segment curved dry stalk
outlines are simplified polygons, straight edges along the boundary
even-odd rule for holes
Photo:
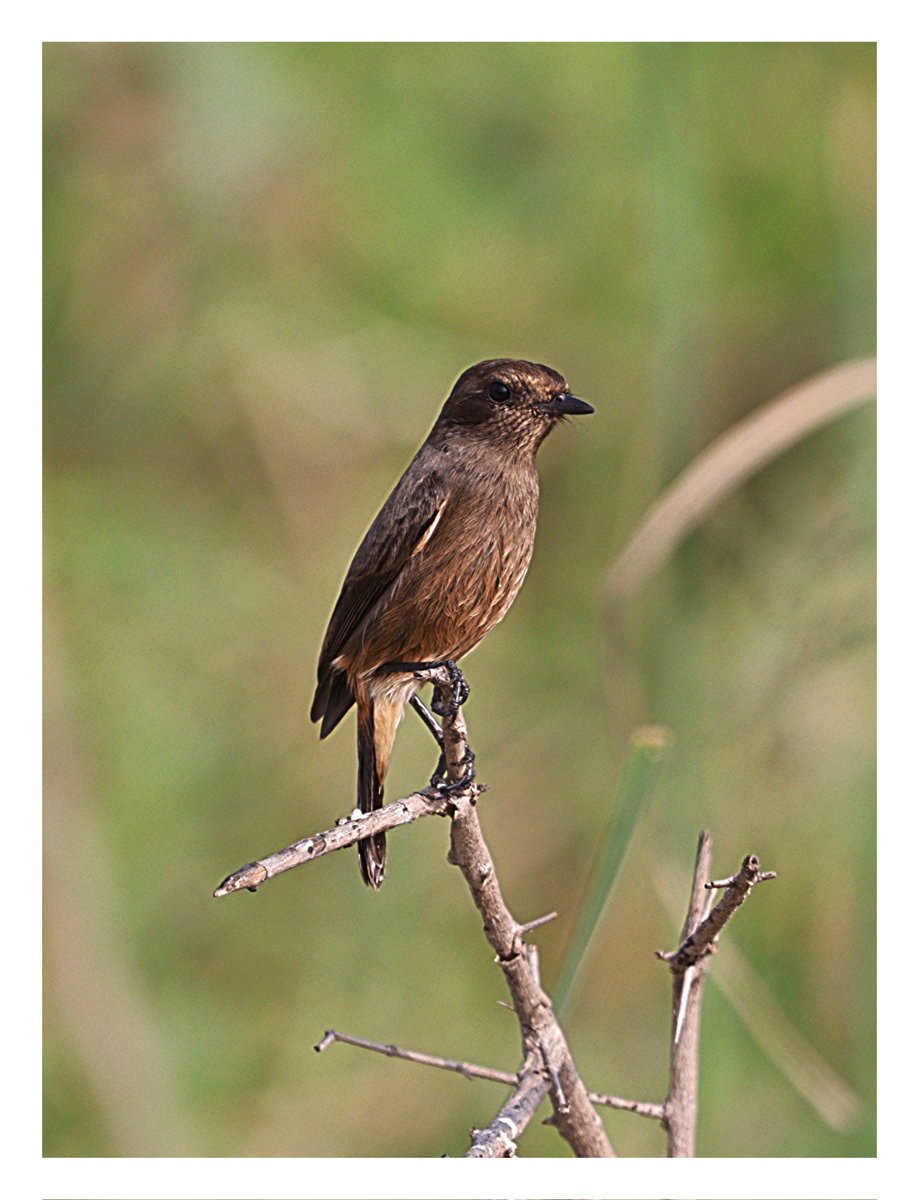
[[[611,566],[603,586],[606,603],[636,593],[664,562],[675,547],[717,503],[768,462],[813,431],[876,395],[877,380],[876,359],[850,361],[829,369],[785,391],[780,396],[756,410],[711,442],[653,502],[633,537]]]

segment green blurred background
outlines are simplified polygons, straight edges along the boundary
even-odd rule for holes
[[[661,892],[685,904],[698,828],[714,832],[716,874],[729,875],[751,849],[781,877],[758,891],[725,934],[703,1005],[701,1155],[869,1155],[874,1153],[874,423],[864,406],[793,448],[717,509],[635,601],[626,651],[610,656],[600,596],[605,573],[655,496],[715,436],[793,382],[874,347],[875,50],[865,44],[50,45],[45,48],[46,1132],[47,1155],[459,1155],[504,1098],[502,1088],[340,1047],[312,1052],[324,1028],[516,1070],[517,1027],[458,871],[446,866],[447,827],[430,819],[391,836],[390,874],[380,895],[361,886],[353,853],[332,856],[248,894],[215,901],[210,892],[230,869],[328,825],[354,804],[353,718],[322,745],[307,718],[318,647],[349,556],[461,370],[482,357],[515,355],[553,364],[598,412],[555,433],[541,453],[542,516],[530,578],[506,621],[465,665],[474,692],[466,710],[488,795],[480,811],[510,905],[521,921],[557,908],[561,917],[535,934],[550,990],[570,938],[634,724],[664,722],[676,741],[572,996],[565,1026],[588,1086],[650,1101],[666,1093],[670,978],[652,951],[674,945],[679,927]],[[418,721],[401,730],[388,793],[393,798],[426,781],[435,755]],[[661,1130],[629,1113],[603,1117],[620,1154],[662,1154]],[[555,1133],[535,1122],[520,1146],[527,1155],[567,1154]],[[743,958],[745,1016],[716,985]],[[811,1055],[817,1076],[808,1100],[785,1067]]]

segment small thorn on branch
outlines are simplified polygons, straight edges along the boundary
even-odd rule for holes
[[[541,917],[525,923],[518,926],[518,933],[522,936],[548,923],[557,918],[558,913],[553,911]]]
[[[559,1070],[553,1062],[548,1048],[544,1039],[540,1039],[539,1046],[548,1073],[551,1081],[556,1113],[567,1115],[570,1111],[570,1107],[566,1099],[562,1085]]]

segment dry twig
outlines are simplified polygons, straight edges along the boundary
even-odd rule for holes
[[[542,1061],[538,1053],[532,1053],[527,1058],[514,1091],[489,1126],[482,1130],[472,1129],[471,1146],[465,1157],[474,1158],[516,1157],[516,1141],[534,1115],[550,1089],[550,1081],[546,1076]]]
[[[775,877],[775,872],[760,872],[758,859],[752,854],[745,858],[739,872],[728,881],[706,882],[711,866],[712,835],[703,830],[699,839],[690,904],[677,950],[670,952],[657,951],[658,957],[667,962],[673,974],[673,993],[670,1089],[663,1106],[662,1121],[668,1134],[668,1157],[689,1157],[695,1154],[695,1137],[698,1108],[698,1052],[702,991],[709,956],[714,951],[716,939],[729,918],[736,912],[755,884]],[[725,895],[713,911],[707,912],[711,889],[726,888]]]
[[[457,1073],[468,1079],[481,1079],[516,1088],[520,1081],[519,1075],[489,1067],[402,1048],[390,1043],[380,1043],[346,1034],[336,1030],[326,1030],[322,1039],[313,1048],[319,1053],[338,1042],[417,1064],[424,1065]],[[592,1104],[630,1112],[661,1121],[664,1107],[660,1104],[632,1100],[608,1094],[590,1091],[588,1096]]]

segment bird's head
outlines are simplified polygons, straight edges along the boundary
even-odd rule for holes
[[[475,429],[476,435],[506,446],[534,452],[552,428],[567,416],[594,413],[594,408],[570,393],[565,378],[554,370],[541,364],[512,359],[485,360],[468,368],[457,380],[444,406],[438,423],[446,427]]]

